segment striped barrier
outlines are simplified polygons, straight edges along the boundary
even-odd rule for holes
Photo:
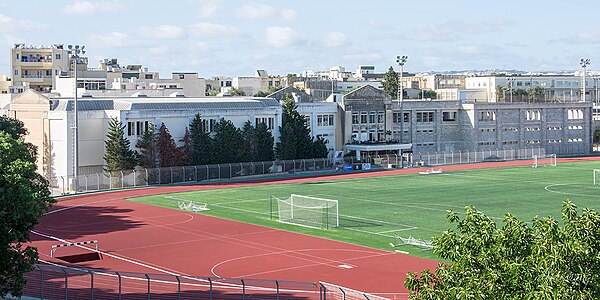
[[[62,244],[52,245],[51,249],[50,256],[53,257],[53,255],[56,251],[59,248],[63,247],[76,246],[92,244],[95,244],[95,251],[98,252],[98,244],[97,240],[94,240],[90,241],[86,241],[70,243],[66,243]]]

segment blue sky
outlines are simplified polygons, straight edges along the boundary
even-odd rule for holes
[[[600,10],[600,1],[509,0],[501,1],[385,1],[381,0],[359,1],[292,0],[288,1],[204,0],[179,0],[159,1],[137,0],[74,0],[30,1],[0,0],[0,59],[0,73],[9,74],[9,49],[18,42],[34,45],[48,45],[56,43],[86,45],[93,68],[101,58],[118,58],[121,64],[141,64],[161,73],[161,77],[169,77],[171,72],[194,71],[207,78],[215,75],[244,76],[254,75],[254,69],[265,69],[271,74],[299,73],[304,70],[325,70],[333,66],[345,66],[347,70],[353,70],[359,65],[375,65],[378,72],[382,72],[395,63],[396,55],[409,55],[405,70],[411,72],[475,69],[517,69],[530,71],[577,70],[580,57],[592,58],[591,70],[600,69],[600,37],[600,25],[597,15]]]

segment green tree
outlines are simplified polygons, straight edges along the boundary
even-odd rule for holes
[[[213,142],[208,132],[205,127],[205,123],[201,118],[201,114],[196,114],[190,125],[191,153],[191,160],[192,164],[197,165],[202,165],[211,164],[213,160],[211,154],[212,154]]]
[[[545,89],[542,86],[536,85],[531,87],[527,90],[527,93],[531,102],[544,102]]]
[[[384,90],[388,95],[394,99],[396,99],[398,94],[398,88],[399,78],[398,74],[391,65],[390,67],[386,73],[385,74],[382,83]]]
[[[213,147],[214,163],[232,163],[244,161],[249,155],[249,149],[243,139],[241,130],[234,125],[231,121],[221,118],[215,125],[215,130],[213,140]]]
[[[256,126],[254,134],[256,145],[256,152],[254,153],[253,160],[260,161],[271,161],[275,159],[274,146],[274,138],[266,123],[260,122]]]
[[[229,95],[232,96],[246,96],[246,93],[242,89],[231,87],[229,90]]]
[[[103,157],[105,164],[104,170],[107,172],[112,172],[116,171],[129,170],[133,169],[137,164],[136,154],[135,151],[130,149],[130,141],[124,137],[124,128],[125,128],[119,120],[115,118],[111,118],[108,125],[107,139],[105,141],[105,153]]]
[[[180,166],[180,152],[168,129],[164,123],[161,123],[159,130],[157,143],[157,147],[159,154],[159,167],[165,167]]]
[[[256,129],[252,125],[250,121],[247,121],[242,128],[241,131],[244,143],[244,148],[248,149],[247,156],[243,161],[248,161],[255,160],[256,162],[257,150],[258,147],[256,137]]]
[[[594,138],[594,143],[599,143],[600,141],[600,128],[596,128],[594,131],[594,135],[593,140]]]
[[[33,264],[37,262],[38,253],[36,248],[29,246],[24,247],[23,243],[30,242],[30,232],[55,200],[51,198],[47,180],[43,176],[36,172],[36,147],[24,141],[24,137],[27,133],[22,122],[8,117],[0,116],[0,298],[3,298],[8,292],[14,296],[21,296],[26,282],[24,275],[33,269]]]
[[[307,123],[306,117],[300,114],[297,110],[297,106],[288,94],[282,98],[282,106],[283,110],[282,117],[282,125],[280,128],[280,141],[276,147],[276,151],[278,158],[285,160],[296,159],[312,158],[313,154],[313,140],[310,133],[310,129]]]
[[[254,96],[255,97],[265,97],[269,95],[274,93],[282,88],[281,86],[277,87],[272,86],[268,88],[267,91],[263,91],[261,90],[257,92]]]
[[[562,223],[552,217],[540,218],[536,217],[531,224],[519,220],[509,213],[504,218],[502,227],[498,226],[494,220],[471,207],[467,207],[463,219],[453,212],[447,214],[448,221],[457,225],[457,229],[445,231],[442,235],[434,238],[433,243],[437,255],[451,263],[447,264],[442,263],[433,273],[426,269],[419,274],[409,273],[404,284],[411,292],[410,299],[600,299],[600,213],[586,208],[579,214],[575,205],[568,200],[564,200],[562,208]]]
[[[186,127],[184,135],[184,137],[179,141],[183,143],[183,144],[179,149],[179,154],[181,155],[180,160],[181,165],[191,165],[192,151],[191,134],[188,128],[189,127]]]
[[[437,98],[437,94],[435,91],[431,90],[422,90],[417,96],[418,99],[435,99]]]
[[[138,140],[136,144],[138,161],[139,166],[143,168],[156,168],[159,162],[158,139],[158,134],[155,125],[149,124],[148,128],[142,135]]]
[[[317,139],[313,141],[312,150],[313,151],[312,158],[325,158],[329,155],[329,151],[326,144],[327,142],[324,138],[320,137],[317,138]]]

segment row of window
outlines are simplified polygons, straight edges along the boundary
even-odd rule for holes
[[[579,119],[583,119],[583,110],[575,109],[569,109],[568,112],[568,119],[570,120]]]
[[[255,118],[255,125],[258,125],[259,123],[263,123],[267,125],[268,129],[273,130],[274,128],[274,118],[272,117],[258,117],[260,118]]]
[[[525,119],[530,121],[537,120],[541,120],[541,112],[538,110],[529,110],[525,111]]]
[[[430,143],[417,143],[416,146],[419,147],[433,146],[435,144],[432,142],[428,142]]]
[[[505,145],[514,145],[518,144],[518,141],[514,140],[511,140],[507,141],[502,141],[502,144]]]
[[[582,130],[583,128],[583,126],[579,125],[572,125],[568,126],[568,129],[573,130]]]
[[[480,147],[481,146],[485,146],[494,145],[497,143],[494,141],[482,141],[484,142],[479,142]]]
[[[127,123],[127,135],[130,136],[140,136],[142,135],[148,130],[150,123],[149,121],[131,121]]]
[[[539,131],[542,129],[539,127],[525,127],[525,131]]]
[[[417,130],[417,133],[432,133],[435,131],[432,129],[427,129],[423,130]],[[406,130],[405,132],[407,132]]]
[[[317,115],[317,126],[334,126],[334,115],[332,114],[329,114],[325,115]]]
[[[496,129],[494,128],[481,128],[480,131],[483,132],[488,132],[488,133],[492,132],[496,132]]]
[[[385,123],[385,113],[383,112],[353,112],[352,117],[352,124],[374,124],[378,123],[382,124]]]
[[[496,119],[496,113],[495,111],[491,111],[483,110],[485,111],[480,111],[478,115],[478,120],[481,121],[485,122],[486,121],[495,121]]]

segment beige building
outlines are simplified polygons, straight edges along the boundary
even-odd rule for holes
[[[61,72],[68,71],[70,67],[68,51],[64,48],[62,44],[57,44],[50,46],[27,46],[24,44],[16,44],[10,51],[10,64],[12,80],[12,85],[18,88],[25,87],[21,91],[27,87],[42,92],[50,92],[55,85],[55,77],[61,74]]]

